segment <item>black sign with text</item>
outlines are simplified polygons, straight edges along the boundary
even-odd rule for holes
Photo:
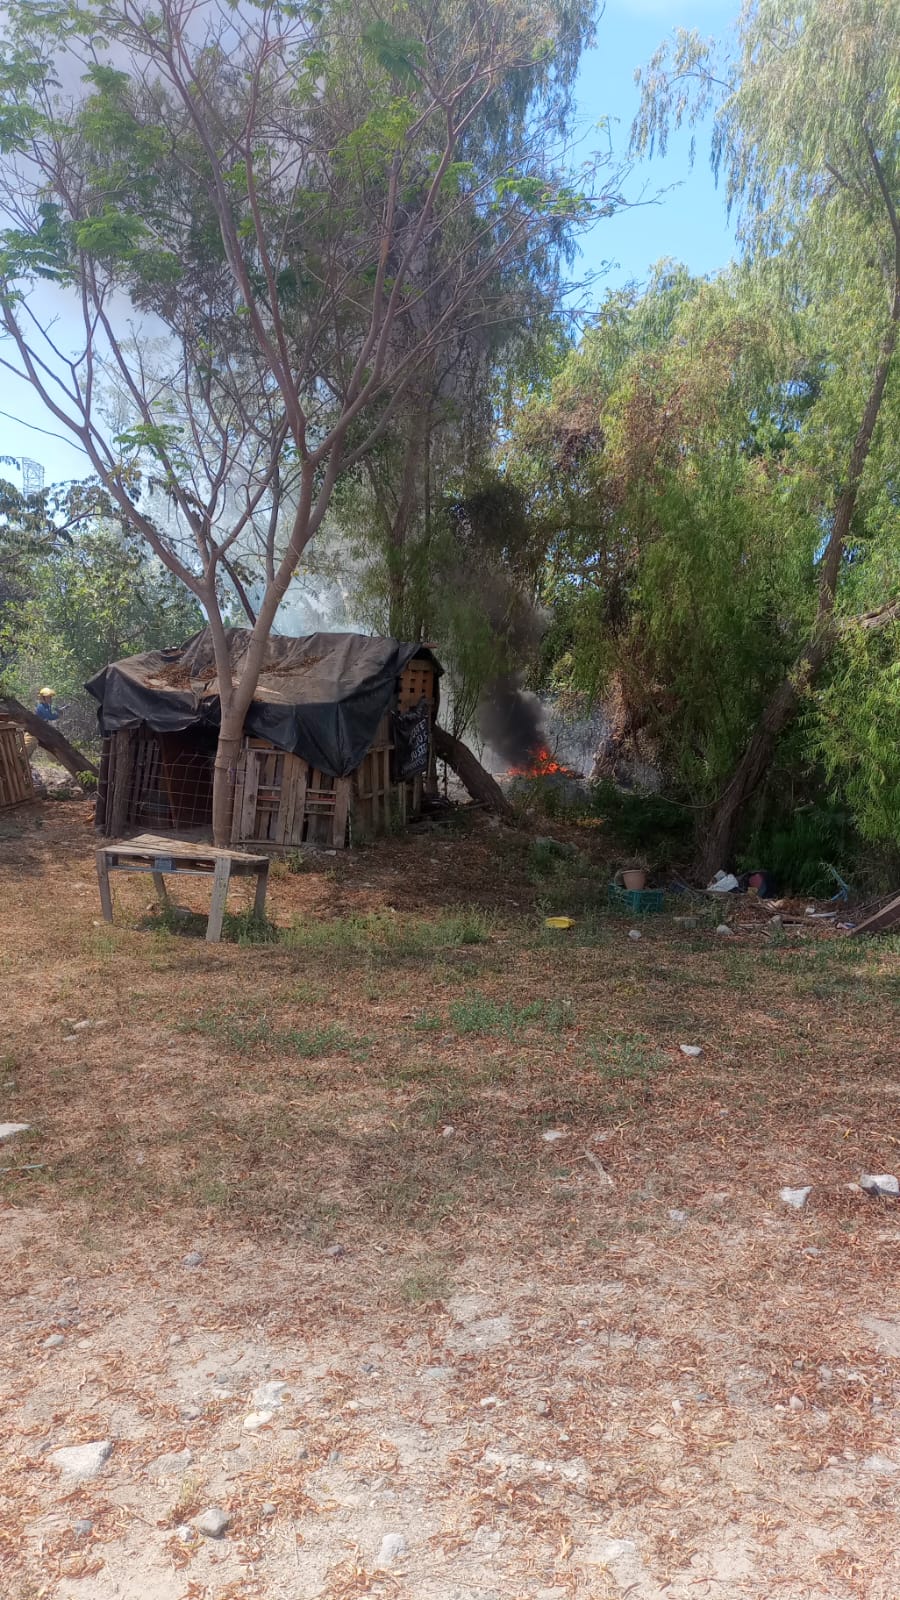
[[[422,701],[420,705],[408,711],[397,713],[394,719],[393,777],[396,783],[427,772],[430,746],[430,710],[427,702]]]

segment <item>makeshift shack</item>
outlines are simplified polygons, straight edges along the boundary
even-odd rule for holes
[[[362,635],[317,633],[304,638],[272,637],[246,722],[235,778],[231,844],[275,851],[312,843],[340,849],[352,838],[371,837],[414,818],[420,810],[424,785],[434,773],[433,734],[441,666],[425,646]],[[209,628],[177,648],[147,653],[109,665],[86,685],[98,701],[103,742],[95,826],[104,837],[119,837],[132,831],[202,836],[211,826],[213,769],[220,715],[217,672]],[[239,680],[250,635],[244,629],[227,630],[233,680]]]

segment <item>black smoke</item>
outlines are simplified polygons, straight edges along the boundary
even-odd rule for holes
[[[478,709],[477,721],[481,738],[511,767],[528,767],[541,749],[547,747],[543,724],[543,705],[536,695],[522,688],[519,674],[506,674],[496,678],[488,685]]]

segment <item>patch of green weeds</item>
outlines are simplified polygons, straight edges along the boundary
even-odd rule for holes
[[[322,921],[299,921],[284,934],[285,942],[294,949],[312,952],[360,954],[376,959],[395,960],[431,955],[438,951],[480,944],[488,941],[491,926],[488,918],[476,908],[445,913],[433,920],[381,912]]]
[[[404,1277],[399,1286],[400,1299],[407,1305],[420,1305],[439,1302],[445,1300],[451,1292],[452,1284],[446,1268],[440,1261],[431,1260],[416,1267]]]
[[[444,1027],[444,1018],[439,1014],[422,1011],[415,1018],[413,1024],[414,1029],[419,1032],[438,1032]]]
[[[665,1066],[665,1058],[651,1043],[645,1035],[630,1036],[619,1034],[602,1041],[591,1042],[586,1049],[586,1058],[605,1082],[612,1084],[646,1084]]]
[[[337,1025],[306,1028],[277,1029],[264,1014],[252,1019],[217,1007],[200,1014],[184,1025],[184,1031],[198,1033],[222,1042],[237,1053],[246,1053],[262,1047],[310,1059],[332,1054],[349,1053],[358,1059],[368,1051],[369,1040],[353,1036]]]
[[[509,1002],[499,1003],[484,996],[475,995],[451,1003],[449,1010],[450,1025],[460,1034],[481,1034],[514,1038],[527,1027],[541,1025],[551,1031],[560,1031],[574,1022],[574,1010],[570,1001],[560,1000],[549,1002],[538,1000],[519,1006]]]

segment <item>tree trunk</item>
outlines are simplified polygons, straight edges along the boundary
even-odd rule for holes
[[[771,696],[733,774],[719,798],[706,829],[698,864],[700,875],[706,881],[729,861],[742,812],[771,764],[779,736],[792,719],[803,696],[826,661],[837,633],[834,623],[834,611],[841,566],[857,501],[862,473],[867,460],[895,350],[900,319],[900,267],[894,282],[890,322],[881,344],[875,374],[850,457],[846,481],[835,506],[832,528],[821,562],[817,612],[813,631],[793,668]]]
[[[223,713],[214,762],[212,814],[213,843],[218,848],[230,848],[231,840],[237,763],[239,758],[243,734],[243,710]]]
[[[2,696],[0,700],[0,710],[4,711],[15,721],[21,724],[37,741],[44,748],[77,779],[86,772],[98,777],[98,770],[94,762],[72,745],[54,725],[33,713],[11,696]]]
[[[499,785],[464,744],[442,728],[436,726],[434,730],[434,747],[437,758],[446,761],[460,779],[472,799],[497,812],[504,820],[514,821],[514,812]]]

